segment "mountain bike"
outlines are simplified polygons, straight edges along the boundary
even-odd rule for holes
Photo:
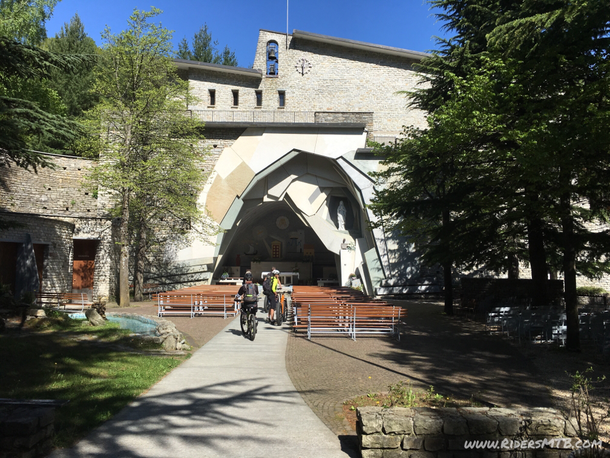
[[[278,294],[276,297],[277,297],[276,301],[275,320],[277,326],[281,326],[283,320],[284,321],[285,316],[283,303],[281,295]]]
[[[247,304],[242,302],[240,309],[240,324],[243,335],[250,340],[254,341],[257,330],[257,324],[258,324],[256,316],[257,310],[257,303]],[[236,296],[236,300],[241,301],[241,299]]]

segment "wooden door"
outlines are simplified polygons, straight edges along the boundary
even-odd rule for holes
[[[95,266],[95,257],[98,241],[96,240],[82,240],[78,239],[74,241],[73,279],[72,286],[72,290],[93,289]]]

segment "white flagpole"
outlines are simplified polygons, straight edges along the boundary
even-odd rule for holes
[[[289,21],[288,23],[289,15],[289,0],[287,0],[287,8],[286,25],[286,49],[288,49],[288,43],[289,25]]]

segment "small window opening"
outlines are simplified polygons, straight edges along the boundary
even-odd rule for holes
[[[211,106],[215,106],[216,104],[216,93],[215,89],[209,89],[209,105]]]
[[[278,91],[279,105],[279,107],[285,107],[285,91]]]
[[[276,41],[271,41],[267,43],[266,53],[267,61],[267,76],[277,76],[278,72],[278,53],[279,47]]]
[[[239,104],[239,91],[237,90],[232,90],[233,100],[233,106],[238,106]]]
[[[256,100],[256,107],[262,107],[263,101],[263,95],[261,90],[257,90],[256,92],[255,90]]]

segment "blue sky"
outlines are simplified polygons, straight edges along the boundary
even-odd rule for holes
[[[149,10],[152,5],[164,11],[157,19],[167,28],[174,31],[174,46],[185,36],[189,41],[205,22],[214,40],[218,40],[221,49],[227,44],[235,53],[240,66],[249,67],[253,61],[259,29],[286,32],[286,0],[124,0],[61,0],[56,7],[52,18],[47,23],[47,35],[52,37],[78,12],[88,35],[101,45],[101,33],[107,24],[113,33],[118,33],[127,27],[127,20],[134,9]],[[440,25],[424,0],[289,0],[289,31],[296,29],[315,33],[419,51],[427,51],[436,47],[433,36],[443,36]]]

